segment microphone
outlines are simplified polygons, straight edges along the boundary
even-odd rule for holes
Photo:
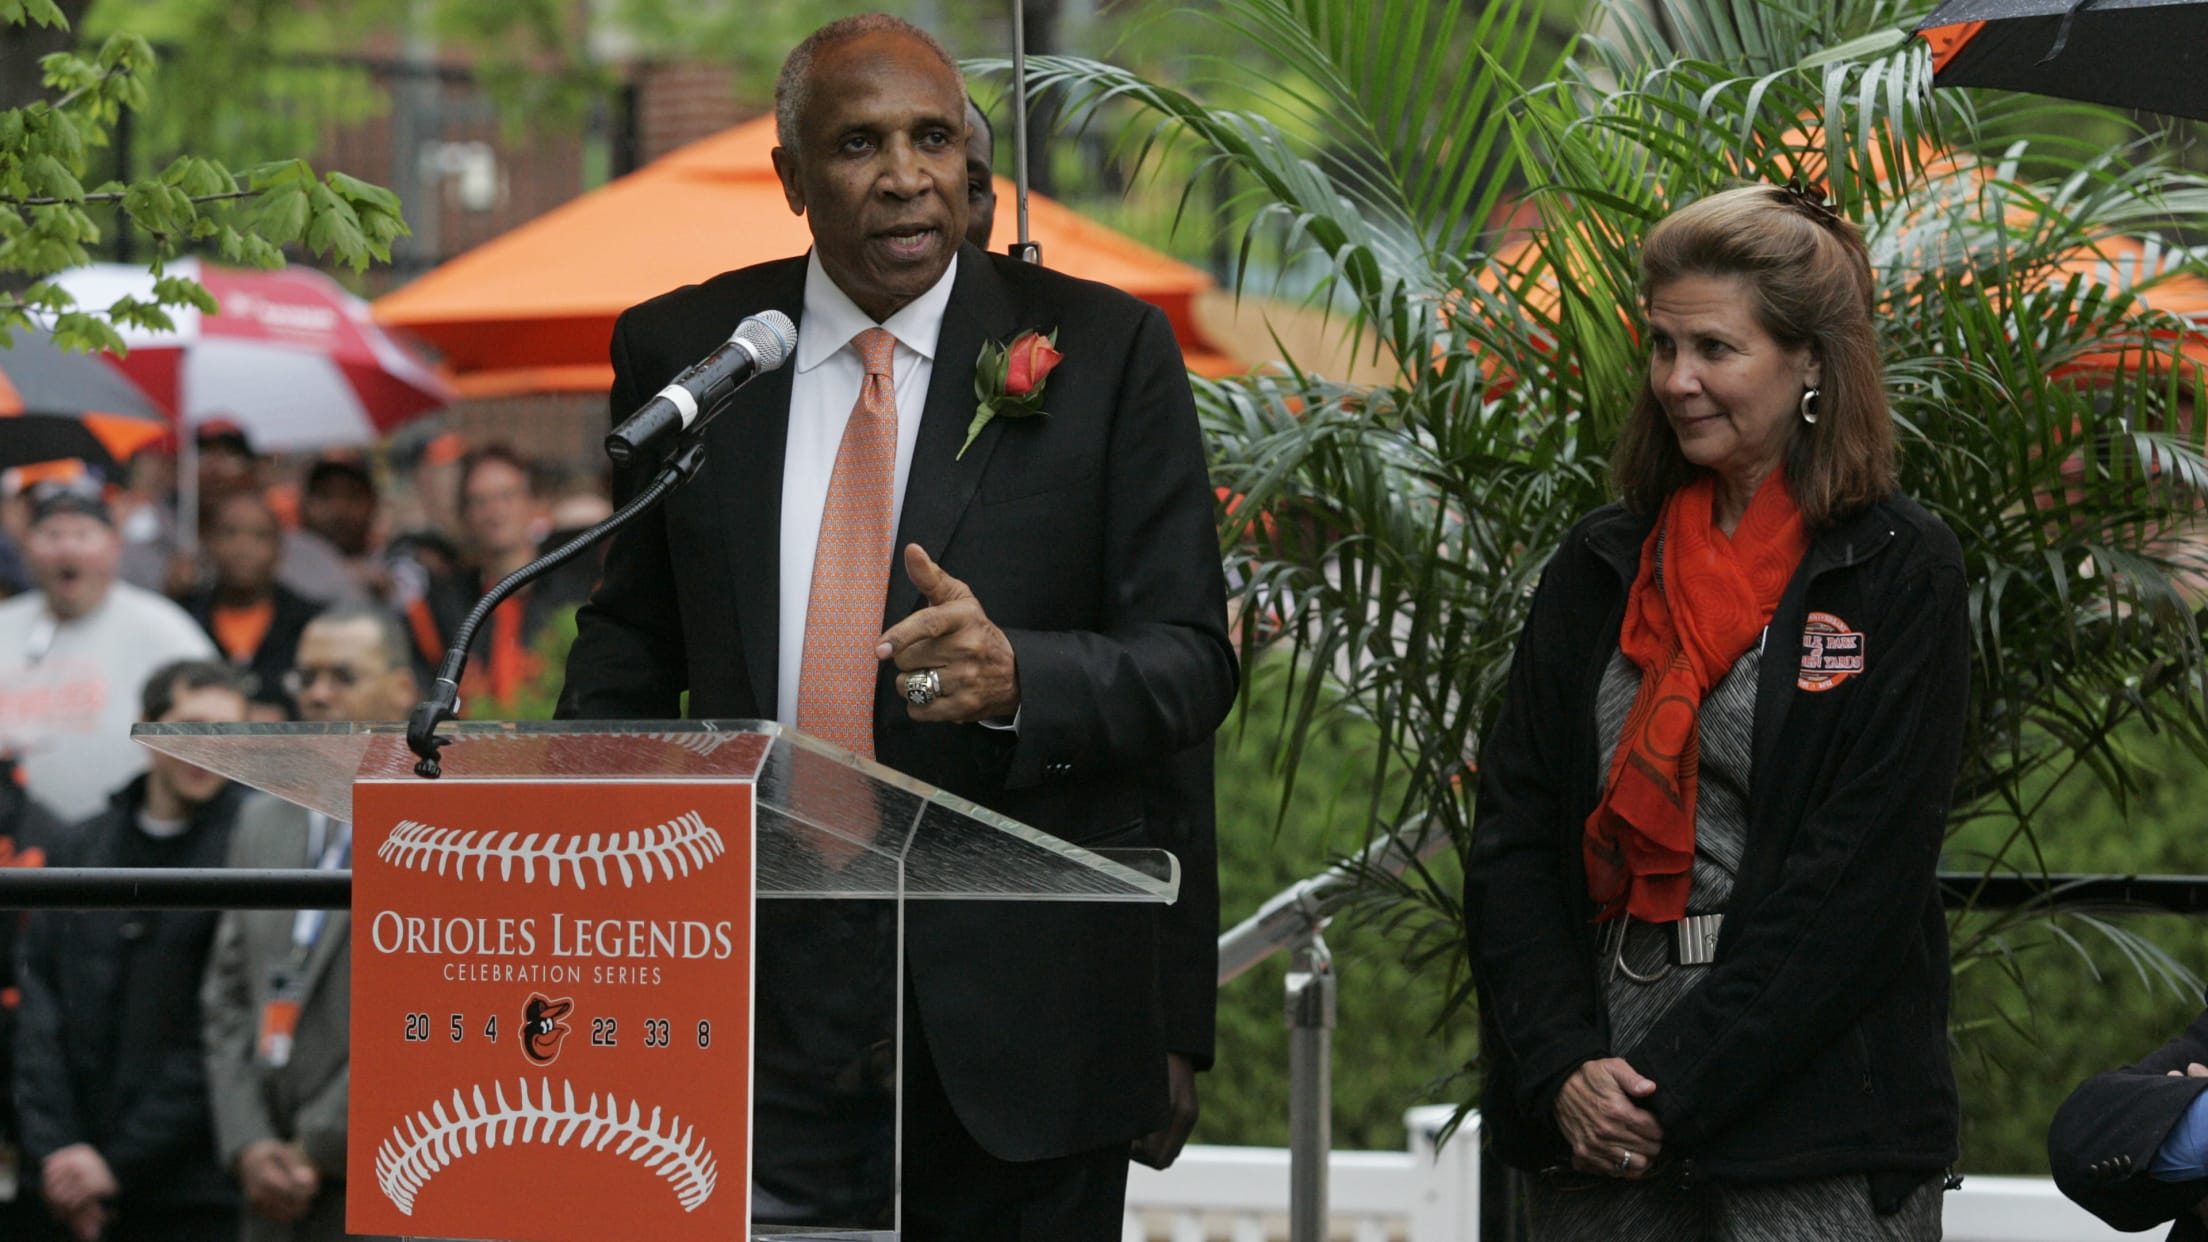
[[[603,445],[615,465],[626,466],[646,449],[669,436],[685,432],[710,420],[733,393],[754,376],[778,369],[795,349],[798,329],[782,311],[770,310],[743,319],[726,343],[682,373],[608,435]]]

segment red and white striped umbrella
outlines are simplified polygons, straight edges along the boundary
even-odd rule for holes
[[[186,258],[168,265],[168,273],[198,278],[218,302],[220,313],[206,316],[192,308],[171,309],[174,332],[119,328],[129,353],[117,363],[148,394],[192,424],[220,418],[239,424],[258,451],[295,451],[372,442],[404,422],[448,404],[455,394],[424,359],[372,321],[368,305],[321,272],[297,267],[271,271],[229,269]],[[51,278],[85,309],[104,309],[121,296],[152,297],[154,279],[143,267],[98,263]]]

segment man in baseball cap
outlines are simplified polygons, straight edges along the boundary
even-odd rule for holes
[[[137,712],[137,692],[154,670],[175,659],[212,657],[213,645],[184,611],[167,599],[117,579],[121,545],[108,506],[95,486],[83,481],[39,484],[29,494],[29,520],[24,549],[34,589],[0,603],[0,750],[17,755],[28,791],[67,823],[83,819],[102,808],[110,791],[147,768],[147,753],[129,739],[128,729]]]

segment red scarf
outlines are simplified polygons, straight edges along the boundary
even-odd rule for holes
[[[1620,633],[1620,650],[1643,674],[1612,759],[1602,802],[1584,824],[1583,855],[1590,897],[1599,905],[1598,922],[1624,915],[1650,922],[1676,921],[1686,914],[1694,849],[1699,757],[1698,718],[1702,699],[1761,635],[1807,547],[1807,532],[1781,471],[1774,471],[1756,493],[1730,540],[1713,524],[1714,476],[1706,474],[1667,497],[1655,528],[1645,542]],[[1659,544],[1664,558],[1660,590],[1656,570]]]

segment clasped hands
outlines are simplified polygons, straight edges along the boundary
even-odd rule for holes
[[[41,1163],[41,1190],[51,1211],[78,1242],[94,1242],[106,1228],[110,1213],[109,1202],[119,1194],[119,1184],[102,1154],[89,1143],[78,1142],[53,1151]]]
[[[238,1157],[238,1172],[248,1205],[255,1214],[280,1224],[293,1224],[305,1217],[320,1188],[320,1174],[298,1144],[265,1138],[248,1143]]]
[[[934,669],[940,686],[932,701],[923,704],[907,700],[907,712],[914,721],[951,723],[1010,722],[1018,712],[1020,697],[1015,656],[1008,638],[988,617],[971,589],[939,567],[918,544],[908,544],[903,551],[907,573],[928,604],[883,633],[875,650],[876,659],[893,659],[900,672],[899,690],[905,690],[903,674]]]
[[[1657,1086],[1621,1058],[1612,1057],[1582,1063],[1560,1089],[1555,1104],[1556,1119],[1572,1150],[1572,1166],[1581,1172],[1637,1180],[1647,1177],[1662,1149],[1662,1127],[1655,1115],[1640,1103],[1653,1094]]]

